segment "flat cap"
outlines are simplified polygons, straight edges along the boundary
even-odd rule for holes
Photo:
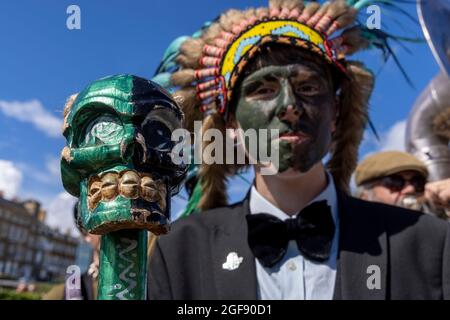
[[[379,152],[367,157],[357,166],[355,174],[355,180],[357,187],[372,180],[408,170],[419,172],[421,174],[427,179],[428,171],[424,163],[419,160],[412,155],[404,152],[394,151],[388,151],[384,152]]]

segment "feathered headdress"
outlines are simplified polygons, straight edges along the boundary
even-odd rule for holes
[[[357,162],[357,153],[368,119],[368,103],[374,84],[373,74],[360,63],[346,60],[346,56],[371,46],[381,46],[380,43],[387,43],[388,35],[380,31],[373,32],[357,22],[358,10],[374,3],[389,4],[390,0],[335,0],[322,3],[297,0],[269,0],[269,7],[254,8],[241,11],[232,9],[224,13],[214,21],[208,23],[192,37],[179,38],[171,44],[170,51],[161,65],[158,76],[164,79],[165,85],[171,87],[174,97],[181,105],[186,117],[186,127],[192,131],[194,120],[202,120],[202,132],[210,128],[220,129],[224,134],[231,100],[236,91],[235,86],[247,63],[260,52],[265,45],[275,43],[291,45],[313,52],[344,75],[340,88],[340,98],[339,119],[333,139],[332,148],[327,166],[334,178],[337,186],[344,191],[348,191],[349,180]],[[227,177],[238,172],[242,166],[221,164],[208,164],[202,163],[198,175],[198,180],[201,185],[201,196],[197,185],[196,204],[189,203],[189,208],[197,207],[202,210],[225,205],[227,201],[226,190]]]

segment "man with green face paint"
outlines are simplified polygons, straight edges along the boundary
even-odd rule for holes
[[[258,136],[259,142],[280,154],[276,174],[264,174],[263,169],[274,165],[262,162],[240,130],[236,132],[236,149],[243,145],[248,158],[255,161],[255,181],[243,201],[233,205],[226,204],[226,179],[240,170],[243,164],[202,163],[199,172],[200,200],[196,204],[200,213],[178,220],[170,234],[157,239],[149,264],[149,299],[450,299],[450,231],[448,225],[437,219],[407,210],[359,200],[349,196],[349,179],[356,165],[358,148],[368,119],[367,106],[373,86],[373,75],[359,63],[346,60],[346,56],[368,46],[370,41],[362,27],[352,27],[359,8],[369,5],[367,1],[332,1],[324,3],[283,0],[272,0],[267,8],[228,11],[204,30],[201,37],[186,40],[181,46],[176,61],[178,65],[171,76],[171,85],[177,88],[173,96],[181,101],[189,129],[195,120],[203,118],[202,135],[209,129],[217,129],[226,135],[226,129],[258,130],[264,129],[278,133]],[[322,161],[327,154],[329,159],[325,165]]]
[[[259,58],[247,67],[242,83],[237,95],[235,121],[243,130],[254,129],[276,130],[279,134],[278,141],[267,141],[268,146],[274,142],[279,144],[279,157],[280,161],[278,171],[282,173],[290,168],[297,171],[306,172],[326,155],[331,145],[331,135],[335,128],[336,116],[335,86],[329,68],[323,66],[320,60],[303,50],[281,45],[275,47],[265,47]],[[260,57],[271,57],[264,60]],[[256,66],[260,68],[253,72]],[[293,64],[283,65],[284,62]]]

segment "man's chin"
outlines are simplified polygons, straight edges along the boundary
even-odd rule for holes
[[[306,171],[302,171],[298,169],[292,168],[294,167],[290,167],[283,171],[278,173],[277,175],[279,178],[288,179],[295,179],[303,176],[308,172]]]
[[[290,166],[288,167],[284,170],[280,170],[277,175],[277,177],[284,179],[297,179],[302,177],[306,175],[317,166],[322,166],[321,162],[320,161],[316,163],[311,165],[306,166],[302,165]]]

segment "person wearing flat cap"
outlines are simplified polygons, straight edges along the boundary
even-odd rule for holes
[[[447,194],[450,188],[447,180],[432,182],[427,183],[428,171],[425,164],[410,154],[398,151],[387,151],[374,154],[367,157],[359,164],[355,172],[355,182],[357,186],[357,196],[363,200],[379,202],[395,206],[398,206],[433,214],[442,218],[447,218],[446,213],[450,208],[450,203]]]

